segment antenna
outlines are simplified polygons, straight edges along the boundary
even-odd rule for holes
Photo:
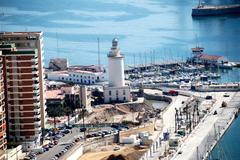
[[[100,42],[99,38],[97,38],[98,44],[98,62],[99,70],[101,68],[100,57]]]
[[[57,47],[56,45],[57,49],[57,57],[59,57],[59,50],[58,37],[58,33],[56,31],[56,37],[57,43],[56,41],[57,45],[56,43]]]
[[[196,40],[196,47],[200,47],[199,44],[199,42],[197,34],[195,34]]]
[[[133,54],[134,62],[134,70],[136,66],[135,61],[135,54]]]

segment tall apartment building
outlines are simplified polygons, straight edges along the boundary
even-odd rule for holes
[[[44,73],[43,66],[43,58],[44,60],[43,53],[43,33],[41,32],[3,32],[1,33],[0,34],[0,43],[3,42],[14,43],[17,50],[36,49],[37,49],[37,59],[36,59],[38,63],[37,65],[39,80],[40,101],[41,117],[41,127],[44,128],[45,128],[45,124],[46,120],[45,118],[46,114],[45,109],[46,111],[45,102],[45,90],[46,90],[44,86],[44,77],[43,71]]]
[[[3,74],[2,70],[3,66],[3,61],[1,57],[0,58],[0,160],[4,159],[5,155],[6,146],[7,142],[6,137],[6,128],[5,111],[4,92]],[[2,54],[1,50],[0,52],[0,56]]]
[[[41,128],[41,102],[40,91],[41,85],[39,68],[38,51],[37,49],[21,49],[17,50],[14,43],[9,44],[3,43],[0,46],[0,50],[2,51],[1,58],[3,62],[3,67],[2,69],[3,73],[4,91],[5,97],[6,115],[8,124],[7,126],[8,138],[9,144],[16,145],[23,144],[24,149],[35,147],[40,144]]]

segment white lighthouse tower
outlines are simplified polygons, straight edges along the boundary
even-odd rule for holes
[[[118,39],[114,38],[112,41],[112,46],[110,51],[108,55],[108,63],[109,81],[109,85],[104,87],[104,99],[105,103],[118,102],[125,102],[130,101],[130,87],[125,85],[124,70],[124,57],[121,53],[120,49],[118,45]]]

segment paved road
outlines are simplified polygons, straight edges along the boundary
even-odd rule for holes
[[[83,136],[83,133],[79,132],[79,128],[73,128],[72,131],[72,133],[67,134],[63,137],[60,140],[59,138],[59,142],[58,145],[56,145],[52,148],[49,149],[49,151],[45,152],[44,153],[37,156],[37,160],[50,160],[52,158],[62,150],[64,149],[66,145],[62,145],[65,143],[69,143],[72,142],[75,138],[76,137]]]

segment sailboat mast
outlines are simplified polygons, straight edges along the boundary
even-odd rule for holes
[[[99,38],[97,38],[98,46],[98,64],[99,70],[101,68],[100,57],[100,42]]]

